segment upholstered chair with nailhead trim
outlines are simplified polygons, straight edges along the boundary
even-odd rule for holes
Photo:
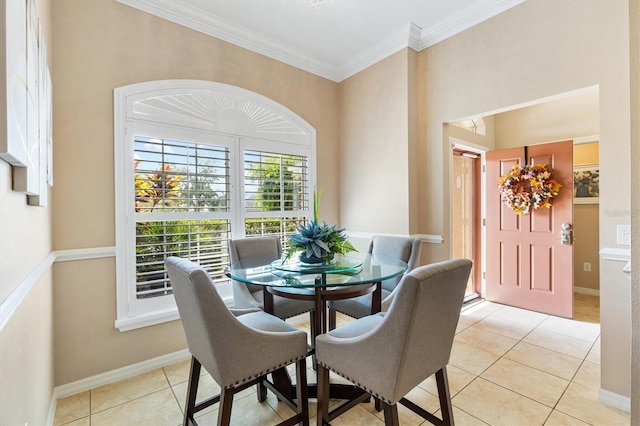
[[[405,274],[419,266],[422,246],[422,242],[417,238],[398,236],[392,236],[374,235],[369,245],[368,252],[373,255],[389,257],[400,260],[408,264],[408,268]],[[328,303],[329,327],[330,330],[334,329],[336,324],[336,311],[354,318],[361,318],[372,314],[372,293],[355,298],[331,301]],[[396,293],[397,286],[401,279],[401,275],[382,282],[381,311],[387,311]]]
[[[196,424],[193,414],[219,401],[218,425],[229,425],[234,394],[253,385],[266,382],[268,373],[295,363],[297,380],[296,401],[284,401],[297,412],[286,424],[301,423],[308,426],[308,402],[306,381],[307,334],[280,319],[255,308],[242,310],[229,309],[219,295],[210,277],[202,267],[188,260],[169,256],[165,262],[192,358],[183,425]],[[200,402],[195,402],[201,368],[204,367],[221,389],[220,393]]]
[[[329,413],[329,370],[347,379],[380,401],[384,409],[385,425],[398,425],[397,403],[399,402],[434,424],[454,424],[446,370],[458,321],[472,262],[466,259],[455,259],[419,267],[403,276],[394,299],[388,311],[364,317],[316,337],[316,355],[318,366],[318,424],[325,424],[344,411],[340,405]],[[412,389],[435,373],[440,402],[442,420],[404,398]]]

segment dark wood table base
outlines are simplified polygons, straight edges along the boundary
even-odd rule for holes
[[[314,294],[304,293],[294,293],[283,291],[279,291],[278,287],[264,287],[264,307],[266,312],[273,312],[273,295],[298,300],[314,300],[315,304],[314,324],[311,324],[312,336],[312,342],[315,342],[315,338],[318,334],[327,332],[327,314],[326,303],[330,300],[338,300],[357,297],[372,293],[372,313],[380,312],[381,307],[381,282],[353,286],[335,287],[315,287]],[[342,400],[346,401],[329,413],[329,418],[334,419],[355,405],[369,400],[371,395],[354,385],[333,383],[328,385],[329,391],[329,398]],[[272,373],[273,383],[265,382],[265,384],[281,401],[285,402],[296,398],[296,389],[286,368],[282,368]],[[308,398],[317,398],[319,387],[317,383],[307,383]],[[313,344],[309,351],[309,355],[313,356],[313,365],[315,370],[315,349]],[[326,280],[325,274],[319,275],[316,280]]]

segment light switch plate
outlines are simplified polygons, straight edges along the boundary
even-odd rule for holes
[[[631,239],[631,225],[626,225],[618,224],[617,227],[617,244],[620,245],[630,245]]]

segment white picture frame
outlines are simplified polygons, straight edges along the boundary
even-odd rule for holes
[[[40,36],[40,29],[35,0],[27,0],[27,36],[26,105],[26,145],[27,151],[26,166],[22,167],[14,166],[13,171],[13,190],[32,196],[40,196],[40,117],[40,80],[41,76],[40,65],[41,61]]]
[[[39,169],[38,178],[38,195],[28,195],[28,205],[44,207],[48,204],[48,198],[49,186],[53,183],[52,166],[52,93],[51,78],[47,62],[47,51],[42,30],[40,28],[40,40],[39,44],[40,50],[39,69],[40,73],[39,78],[39,108],[38,112],[39,128],[39,148],[38,165]]]
[[[27,112],[27,0],[9,1],[4,0],[1,6],[5,8],[4,32],[0,36],[0,41],[6,48],[6,53],[0,64],[0,74],[3,78],[4,90],[0,91],[0,130],[2,134],[0,138],[0,158],[13,166],[22,167],[28,167]]]

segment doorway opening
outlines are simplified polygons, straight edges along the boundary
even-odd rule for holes
[[[445,131],[447,150],[452,157],[460,156],[464,153],[479,154],[483,160],[477,160],[481,168],[484,163],[485,152],[492,150],[537,145],[569,138],[574,140],[574,148],[598,144],[598,130],[599,92],[597,86],[488,112],[478,115],[478,119],[462,121],[454,120],[444,123],[447,127]],[[597,240],[599,232],[598,204],[592,200],[574,205],[574,235],[578,249],[573,257],[574,318],[584,321],[599,322],[599,244]],[[482,218],[486,218],[483,190],[486,184],[482,183],[480,191],[476,190],[473,194],[482,198],[475,212],[478,216],[479,230],[467,229],[464,220],[459,219],[459,208],[454,206],[458,198],[455,193],[458,188],[454,163],[459,159],[450,160],[450,171],[448,180],[451,211],[449,226],[452,256],[458,256],[471,246],[466,242],[458,242],[461,236],[476,232],[474,240],[482,242],[475,252],[481,257],[474,260],[473,286],[480,297],[486,297],[484,272],[487,260],[484,243],[486,239]],[[574,151],[573,171],[598,167],[598,158],[580,160],[579,148]],[[582,210],[595,210],[594,216],[585,216],[585,226],[580,225]],[[570,177],[564,191],[572,191]],[[465,188],[474,188],[471,184],[463,185],[464,178],[460,184]],[[586,278],[592,278],[597,281],[592,283]],[[466,205],[475,205],[467,199]],[[487,179],[481,171],[481,179]],[[591,239],[595,248],[591,250]],[[589,253],[582,254],[583,249]]]
[[[480,298],[483,292],[482,285],[482,243],[483,239],[482,232],[482,168],[483,164],[482,153],[464,145],[452,143],[452,180],[451,184],[452,192],[452,258],[464,258],[471,259],[474,265],[470,275],[465,293],[465,302],[469,302]]]

